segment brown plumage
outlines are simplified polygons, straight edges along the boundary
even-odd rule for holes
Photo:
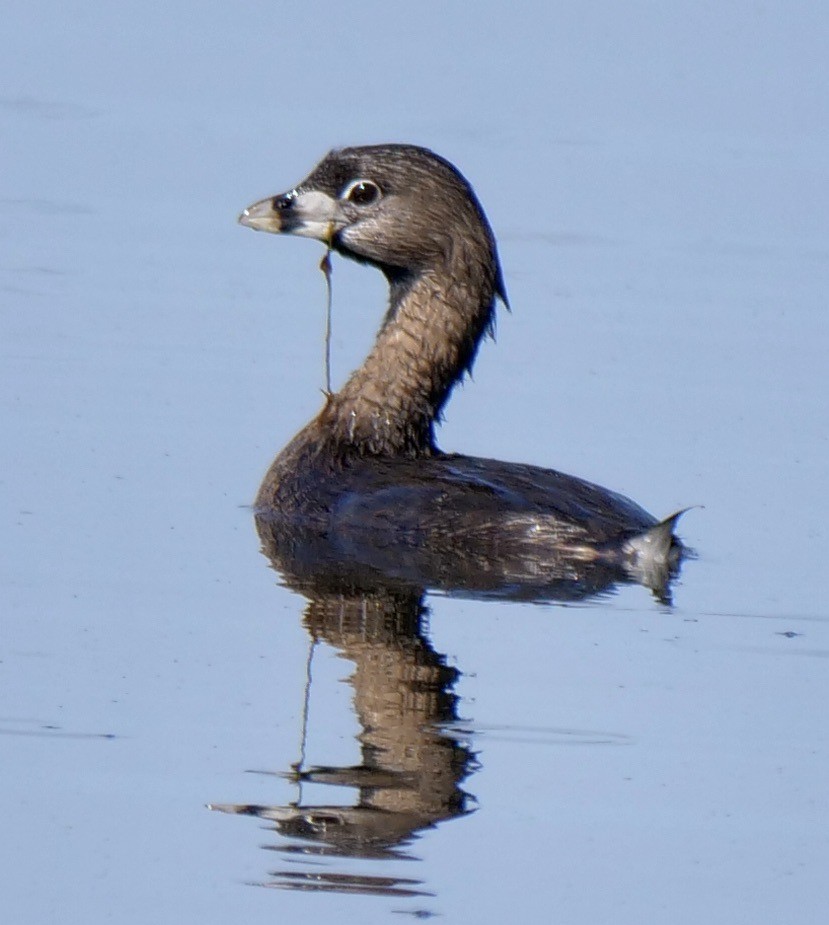
[[[468,556],[516,556],[538,568],[559,559],[611,561],[635,572],[649,562],[676,562],[683,548],[671,533],[677,516],[659,522],[627,498],[577,478],[543,468],[441,453],[434,440],[434,427],[455,383],[469,370],[484,334],[491,329],[496,299],[507,300],[493,233],[471,186],[451,164],[426,149],[401,144],[332,150],[302,183],[287,193],[257,202],[244,211],[239,221],[255,229],[317,238],[346,257],[378,267],[390,283],[389,307],[371,352],[338,393],[329,396],[322,410],[275,459],[255,500],[259,515],[345,536],[367,531],[415,547],[455,556],[460,545]]]

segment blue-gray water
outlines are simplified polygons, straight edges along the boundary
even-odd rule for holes
[[[2,645],[0,652],[0,784],[3,824],[0,888],[5,921],[26,922],[397,921],[396,913],[439,914],[449,921],[559,920],[565,922],[821,922],[828,902],[829,616],[823,592],[829,467],[827,292],[829,288],[829,15],[821,3],[650,4],[358,4],[40,3],[6,3],[0,40],[0,434]],[[309,641],[302,597],[283,587],[262,556],[247,507],[274,452],[320,407],[324,292],[314,243],[251,234],[234,223],[243,205],[292,186],[330,146],[394,140],[426,144],[457,163],[477,189],[498,237],[511,303],[469,382],[454,396],[440,437],[443,448],[557,467],[622,491],[659,515],[695,503],[680,531],[699,558],[686,564],[669,611],[638,586],[577,607],[535,606],[429,596],[428,640],[458,672],[456,720],[444,732],[472,755],[460,784],[473,811],[423,831],[394,859],[315,856],[259,819],[209,811],[205,804],[348,804],[351,790],[285,778],[300,756]],[[304,764],[344,767],[360,762],[348,653],[322,641],[313,652]],[[334,271],[334,369],[338,382],[361,359],[384,307],[380,275],[336,261]],[[324,892],[336,874],[354,883],[394,881],[398,894]]]

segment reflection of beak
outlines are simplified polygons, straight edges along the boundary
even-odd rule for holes
[[[261,200],[246,208],[239,217],[240,224],[261,231],[290,234],[317,239],[329,244],[333,235],[344,227],[346,222],[341,214],[338,201],[328,195],[317,190],[293,190],[288,193]]]

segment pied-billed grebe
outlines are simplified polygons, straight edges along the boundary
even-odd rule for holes
[[[389,537],[451,554],[461,540],[468,550],[480,543],[490,561],[501,550],[537,561],[565,558],[610,560],[638,572],[650,563],[667,563],[680,558],[682,546],[672,533],[677,514],[660,522],[625,497],[574,477],[538,467],[444,453],[435,446],[434,427],[455,383],[469,370],[484,334],[491,329],[496,299],[507,300],[492,230],[470,185],[450,163],[425,148],[390,144],[333,150],[306,179],[288,192],[255,203],[243,211],[239,222],[254,229],[316,238],[345,256],[381,269],[390,284],[390,303],[372,351],[339,392],[329,395],[322,410],[275,459],[255,499],[259,514],[326,531],[385,531]]]

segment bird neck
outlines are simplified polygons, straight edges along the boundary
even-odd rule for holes
[[[316,422],[331,435],[340,453],[364,456],[429,456],[435,452],[434,425],[455,384],[471,366],[482,337],[492,325],[497,272],[490,261],[462,243],[453,248],[448,265],[428,267],[415,273],[389,274],[391,303],[371,352],[338,393],[332,395]]]

